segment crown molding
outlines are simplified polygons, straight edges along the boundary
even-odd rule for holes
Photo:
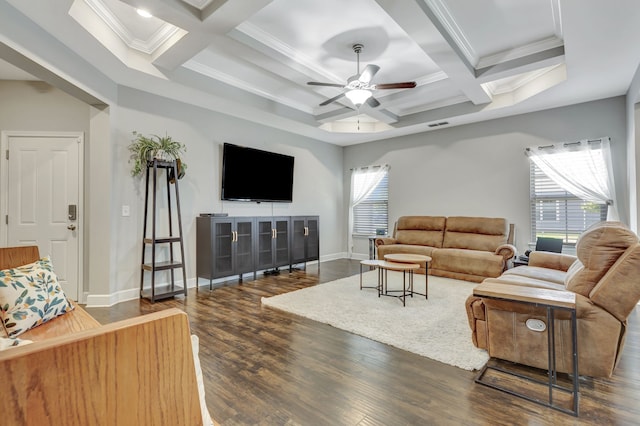
[[[428,6],[453,39],[460,50],[470,64],[475,64],[479,61],[479,56],[475,51],[461,27],[457,23],[455,19],[446,5],[442,0],[425,0]]]
[[[526,73],[516,77],[506,79],[502,84],[499,80],[491,82],[485,83],[482,85],[493,95],[500,95],[513,92],[531,82],[554,70],[556,68],[565,65],[563,64],[557,64],[552,66]]]
[[[150,55],[181,29],[163,21],[162,26],[156,31],[152,35],[148,40],[142,40],[134,36],[129,30],[111,11],[101,0],[83,0],[109,28],[130,48]]]

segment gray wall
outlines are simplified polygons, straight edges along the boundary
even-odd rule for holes
[[[345,147],[344,168],[345,206],[350,192],[350,168],[375,164],[389,164],[389,205],[390,229],[400,215],[458,215],[504,217],[516,225],[516,244],[520,252],[526,250],[530,239],[529,222],[529,163],[523,152],[526,147],[606,136],[611,138],[618,207],[622,221],[628,223],[625,103],[624,97],[609,99],[445,129],[354,146]],[[354,253],[368,254],[367,239],[354,241]]]
[[[118,249],[114,263],[118,265],[112,291],[121,291],[139,286],[139,271],[144,205],[145,179],[131,178],[128,147],[134,130],[144,134],[166,134],[188,146],[184,159],[188,166],[186,176],[179,181],[183,230],[185,241],[188,279],[195,277],[196,216],[204,212],[221,212],[241,216],[320,215],[320,253],[322,259],[344,256],[343,229],[344,225],[342,215],[336,212],[344,212],[342,186],[342,148],[337,146],[294,135],[127,88],[121,88],[118,95],[118,118],[113,121],[115,140],[112,183],[114,188],[112,209],[114,244]],[[227,142],[295,156],[293,203],[222,202],[220,198],[222,142]],[[121,217],[121,205],[130,205],[131,217]],[[247,179],[259,177],[248,174]]]

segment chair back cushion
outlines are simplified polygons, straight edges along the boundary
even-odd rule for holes
[[[449,248],[468,249],[494,252],[499,245],[506,244],[508,236],[508,224],[506,219],[502,218],[466,217],[448,217],[446,221],[446,230],[444,236],[443,248]]]
[[[590,298],[590,293],[624,253],[630,248],[638,245],[638,237],[620,222],[605,221],[594,224],[590,227],[579,237],[576,247],[576,254],[580,263],[573,264],[568,272],[565,281],[566,289]]]
[[[617,261],[603,277],[593,289],[590,294],[590,298],[592,302],[608,311],[623,323],[635,308],[640,299],[640,244],[636,244],[623,253]]]
[[[443,240],[446,218],[442,216],[402,216],[397,221],[395,233],[395,238],[399,244],[414,245],[423,245],[433,247],[441,248]]]

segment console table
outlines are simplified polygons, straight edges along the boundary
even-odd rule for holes
[[[213,279],[238,275],[241,282],[244,273],[252,273],[255,280],[257,271],[263,270],[277,273],[279,267],[288,266],[291,271],[294,265],[319,260],[319,216],[269,216],[261,217],[201,216],[196,219],[196,277],[209,279],[209,287],[212,288]]]

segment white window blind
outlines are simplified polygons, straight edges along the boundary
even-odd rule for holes
[[[353,235],[375,235],[377,229],[384,229],[386,233],[388,229],[388,174],[387,172],[370,194],[353,208]]]
[[[605,220],[607,216],[607,205],[584,200],[566,191],[545,174],[535,163],[530,162],[531,236],[533,242],[539,237],[561,238],[565,244],[570,245],[575,244],[579,236],[583,231],[594,223]]]

